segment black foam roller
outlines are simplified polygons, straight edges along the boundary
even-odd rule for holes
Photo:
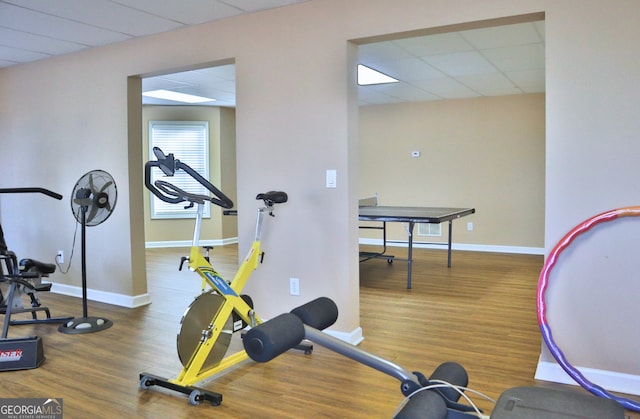
[[[243,343],[245,350],[251,359],[258,362],[268,362],[277,356],[299,344],[305,336],[305,327],[301,320],[296,316],[290,313],[286,313],[278,316],[249,330],[244,336]]]
[[[446,419],[448,414],[447,406],[443,398],[436,392],[428,390],[424,390],[414,394],[401,410],[393,419]]]
[[[326,297],[320,297],[292,310],[291,313],[297,316],[305,324],[319,330],[323,330],[335,323],[338,317],[338,309],[335,303],[330,299]]]
[[[463,366],[455,362],[446,362],[439,365],[433,372],[429,378],[429,380],[441,380],[456,386],[467,387],[468,383],[468,375]],[[458,400],[461,396],[459,392],[451,388],[441,388],[440,390],[445,397],[454,402]]]

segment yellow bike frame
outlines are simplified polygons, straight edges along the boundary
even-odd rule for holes
[[[193,246],[190,253],[189,262],[189,267],[200,275],[203,280],[226,300],[213,318],[192,356],[177,378],[168,380],[176,384],[189,386],[249,358],[244,349],[223,359],[215,366],[204,371],[201,370],[208,356],[224,327],[230,315],[234,312],[245,322],[253,327],[263,322],[239,294],[246,284],[251,274],[257,267],[262,257],[261,242],[257,239],[253,244],[231,283],[229,284],[219,275],[201,253],[199,247]]]

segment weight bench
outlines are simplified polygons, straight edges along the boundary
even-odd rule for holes
[[[420,372],[409,372],[400,366],[340,340],[322,331],[337,321],[338,309],[334,302],[326,297],[321,297],[250,329],[244,336],[243,345],[248,355],[256,362],[267,362],[289,350],[304,339],[311,341],[362,364],[375,369],[400,381],[400,389],[406,400],[394,415],[394,419],[468,419],[489,416],[481,412],[473,403],[465,404],[458,402],[468,385],[468,376],[464,367],[454,362],[446,362],[437,367],[428,378]],[[614,400],[571,391],[546,389],[535,387],[516,387],[503,392],[491,414],[490,419],[624,419],[624,408]],[[472,401],[465,396],[467,403]]]

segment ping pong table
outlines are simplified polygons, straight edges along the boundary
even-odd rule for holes
[[[361,252],[361,262],[374,258],[387,258],[389,264],[394,260],[393,256],[386,255],[386,222],[398,222],[407,224],[408,242],[407,273],[407,289],[411,289],[412,285],[413,241],[413,232],[415,224],[425,223],[436,224],[448,222],[448,267],[451,267],[452,229],[453,221],[462,217],[476,213],[474,208],[416,207],[388,206],[377,206],[377,199],[368,198],[360,200],[359,211],[359,220],[381,222],[382,227],[361,226],[361,228],[374,228],[383,230],[383,247],[382,252]]]

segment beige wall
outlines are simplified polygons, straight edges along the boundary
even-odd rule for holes
[[[357,201],[360,195],[358,176],[358,126],[355,75],[356,51],[352,40],[529,13],[545,12],[546,50],[545,247],[548,251],[570,228],[591,215],[610,208],[637,203],[637,157],[640,153],[639,82],[640,67],[636,41],[640,36],[640,2],[624,0],[498,0],[445,2],[434,0],[313,0],[296,5],[247,15],[0,70],[0,138],[5,158],[0,166],[0,184],[42,186],[67,194],[63,202],[24,196],[1,197],[0,206],[5,233],[18,253],[53,259],[58,248],[70,249],[75,222],[69,212],[68,193],[82,174],[98,167],[113,173],[119,188],[118,206],[109,221],[88,231],[89,285],[103,299],[135,305],[145,289],[142,188],[141,113],[131,101],[140,96],[139,84],[128,78],[165,72],[221,61],[235,60],[238,90],[236,114],[238,209],[240,247],[246,248],[252,235],[255,192],[283,188],[292,198],[270,222],[264,243],[269,259],[253,276],[248,288],[262,317],[272,317],[321,294],[335,299],[341,314],[333,330],[357,335],[359,326]],[[578,344],[563,348],[575,365],[637,375],[637,361],[639,305],[607,303],[609,320],[607,330],[588,330],[610,345],[606,350]],[[609,289],[593,291],[582,299],[592,308],[614,289],[636,291],[635,270],[627,265],[609,265]],[[563,302],[574,299],[572,292],[553,287],[553,309],[569,322],[554,331],[558,335],[589,326]],[[68,274],[53,277],[57,284],[77,287],[81,284],[77,259]],[[584,259],[588,262],[622,247],[623,240],[613,240],[612,248],[598,247]],[[339,188],[329,190],[324,187],[325,169],[337,169]],[[289,276],[301,278],[301,297],[289,296]],[[570,274],[559,281],[584,279]],[[601,280],[588,270],[589,279]]]
[[[220,137],[218,166],[220,171],[220,189],[235,202],[237,201],[236,151],[236,130],[235,109],[229,108],[218,108],[220,113],[220,121],[219,133]],[[221,237],[223,240],[232,239],[236,239],[238,235],[237,222],[237,217],[233,216],[224,216],[222,219],[222,226]]]
[[[362,196],[378,195],[380,205],[472,207],[477,213],[454,223],[454,243],[486,250],[520,251],[525,250],[542,252],[544,245],[544,214],[545,98],[543,94],[523,95],[360,107],[359,185]],[[393,223],[388,226],[388,239],[393,240],[408,240],[402,225]],[[446,226],[441,239],[416,236],[415,241],[446,241]],[[363,230],[361,236],[380,237],[373,234]],[[467,231],[467,222],[474,222],[473,231]],[[420,151],[420,158],[411,157],[412,151]]]
[[[143,106],[142,121],[144,162],[149,161],[149,121],[208,121],[209,128],[210,181],[234,201],[236,201],[235,150],[235,113],[233,109],[214,107],[182,106]],[[144,211],[145,241],[152,246],[162,246],[164,241],[174,245],[190,245],[194,234],[194,219],[171,220],[150,218],[150,192],[145,189],[144,196]],[[203,220],[200,238],[202,244],[222,243],[226,239],[235,239],[237,235],[237,218],[227,216],[223,217],[221,207],[211,205],[211,217]],[[168,154],[172,150],[162,150]],[[180,155],[176,155],[176,159],[180,159]]]
[[[456,223],[454,230],[454,243],[463,247],[484,250],[520,251],[525,250],[542,252],[544,245],[544,154],[545,134],[543,94],[524,95],[359,107],[359,155],[360,161],[359,186],[362,196],[378,194],[381,205],[438,206],[475,207],[476,214]],[[143,113],[144,156],[148,156],[148,120],[206,120],[210,122],[212,180],[224,186],[222,190],[235,198],[235,114],[234,109],[185,106],[144,106]],[[145,229],[147,242],[163,242],[167,245],[191,241],[193,220],[149,220],[149,194],[145,192]],[[203,222],[202,241],[235,239],[237,235],[235,218],[221,217],[216,207],[211,218]],[[406,241],[406,233],[401,225],[390,223],[388,234],[390,240]],[[445,227],[442,238],[416,236],[416,241],[446,241]],[[377,239],[380,235],[366,230],[360,230],[360,237]],[[466,222],[474,222],[474,231],[467,231]],[[413,150],[422,152],[419,158],[410,157]]]

